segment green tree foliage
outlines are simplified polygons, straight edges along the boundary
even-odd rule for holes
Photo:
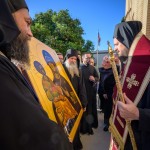
[[[94,50],[94,46],[92,42],[89,40],[87,40],[83,47],[83,52],[92,51]]]
[[[34,20],[33,18],[33,23],[31,27],[34,37],[35,37],[44,43],[58,52],[65,54],[66,50],[70,48],[73,48],[81,51],[82,52],[89,51],[94,49],[93,43],[90,41],[85,41],[82,36],[84,33],[84,31],[82,27],[81,26],[81,21],[80,23],[79,19],[72,19],[70,15],[68,10],[62,10],[57,13],[57,12],[50,10],[46,11],[48,12],[36,14]]]

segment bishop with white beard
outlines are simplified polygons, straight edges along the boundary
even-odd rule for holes
[[[81,102],[82,106],[85,111],[87,103],[86,91],[83,77],[82,76],[81,71],[79,69],[80,59],[79,61],[78,55],[78,51],[73,49],[69,49],[68,51],[67,49],[66,55],[64,59],[64,63],[63,65],[66,72],[76,92],[76,93],[78,96]],[[82,144],[80,140],[79,129],[78,127],[78,129],[75,136],[73,143],[74,150],[75,149],[82,149]]]

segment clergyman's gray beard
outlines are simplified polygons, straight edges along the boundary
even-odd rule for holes
[[[70,73],[71,77],[75,77],[73,76],[76,75],[79,77],[79,70],[76,63],[74,65],[73,63],[71,64],[70,65],[68,61],[65,61],[65,64],[67,68],[69,73]]]
[[[20,34],[21,35],[16,38],[18,39],[13,40],[10,45],[8,52],[11,59],[15,59],[16,60],[21,64],[29,66],[30,65],[29,52],[29,48],[27,43],[28,39],[27,37],[25,38],[26,37],[22,38],[24,37]]]

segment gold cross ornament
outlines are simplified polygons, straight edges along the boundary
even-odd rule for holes
[[[130,89],[131,89],[133,85],[135,86],[139,86],[139,82],[135,80],[136,76],[136,74],[132,74],[131,77],[126,77],[126,82],[128,82],[127,88]]]

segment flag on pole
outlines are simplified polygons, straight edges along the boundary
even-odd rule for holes
[[[101,40],[99,32],[98,33],[98,46],[100,46],[100,42]]]

